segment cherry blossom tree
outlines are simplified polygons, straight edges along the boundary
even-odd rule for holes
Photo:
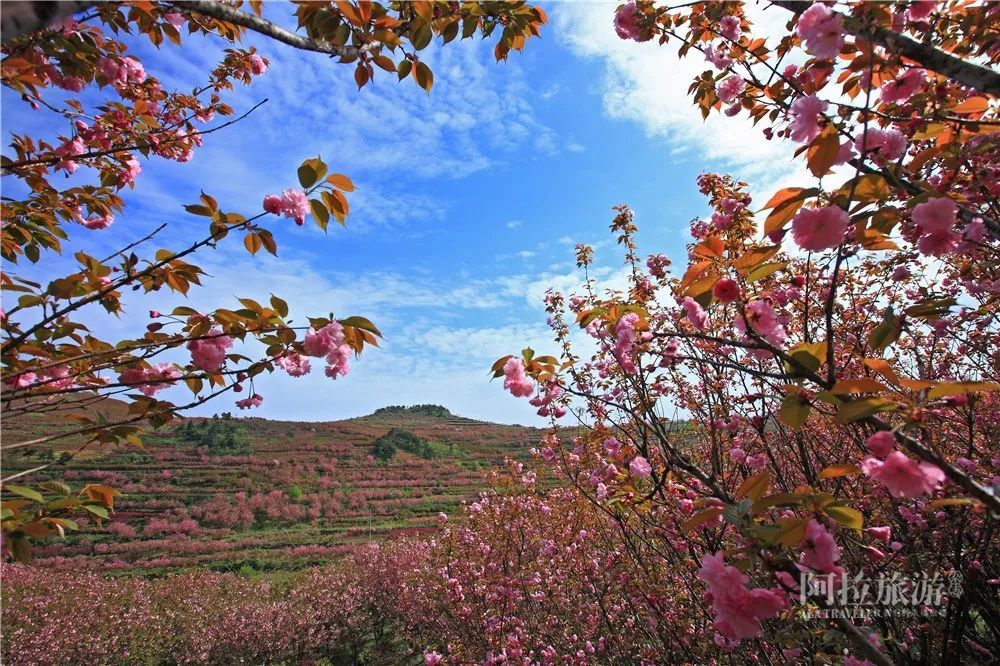
[[[692,225],[686,260],[675,275],[665,255],[640,255],[634,212],[617,206],[610,228],[625,256],[626,290],[603,290],[589,275],[595,251],[578,245],[577,263],[587,277],[580,294],[547,293],[546,303],[559,354],[539,357],[532,349],[499,359],[492,370],[514,396],[531,398],[554,428],[539,455],[620,526],[622,540],[647,543],[681,573],[676,589],[697,579],[714,626],[715,653],[782,662],[808,653],[855,664],[937,659],[973,662],[991,658],[1000,637],[1000,607],[996,601],[1000,463],[996,424],[1000,378],[997,172],[1000,79],[994,38],[999,5],[949,2],[845,3],[774,2],[767,11],[787,13],[787,33],[758,37],[742,2],[690,3],[673,7],[640,0],[619,6],[612,26],[623,39],[677,46],[682,57],[705,57],[706,69],[687,90],[702,115],[749,116],[769,140],[789,142],[810,175],[800,186],[783,188],[758,204],[745,182],[708,172],[697,180],[712,212]],[[835,585],[853,576],[954,576],[964,582],[933,603],[915,604],[909,617],[852,618],[839,598],[800,588],[807,574],[828,577]],[[563,434],[569,415],[590,426],[582,437]],[[807,620],[809,612],[828,611],[830,620]]]
[[[298,3],[289,6],[299,30],[294,33],[262,17],[262,3],[183,2],[171,2],[77,2],[46,8],[30,2],[5,5],[2,82],[39,116],[58,119],[65,129],[57,136],[35,136],[32,127],[12,128],[11,152],[3,156],[2,255],[5,264],[0,280],[4,293],[2,357],[4,419],[27,414],[51,414],[71,420],[71,427],[23,441],[3,441],[3,456],[22,455],[38,463],[2,478],[4,492],[18,497],[4,503],[3,529],[7,551],[23,561],[30,557],[29,538],[43,538],[77,526],[69,516],[79,511],[99,522],[109,516],[117,490],[97,483],[77,490],[52,479],[31,487],[22,483],[91,447],[141,443],[142,428],[163,426],[181,413],[229,393],[241,394],[236,406],[249,409],[262,404],[261,376],[280,369],[297,378],[321,362],[331,380],[347,375],[351,356],[378,342],[380,331],[365,317],[324,314],[293,321],[286,302],[274,294],[266,304],[242,297],[235,307],[200,310],[183,305],[168,312],[149,311],[149,324],[134,337],[114,341],[81,322],[81,315],[119,317],[125,292],[186,294],[209,278],[191,259],[237,237],[249,253],[277,253],[276,231],[286,218],[301,226],[308,219],[325,231],[331,220],[345,224],[353,182],[318,158],[306,159],[298,169],[295,187],[276,173],[275,190],[257,209],[242,202],[221,202],[205,192],[185,212],[205,221],[205,229],[174,247],[154,247],[166,224],[141,237],[130,233],[122,190],[142,188],[141,167],[146,160],[191,161],[208,136],[240,121],[265,102],[238,112],[225,102],[226,92],[268,72],[266,55],[240,45],[248,30],[270,38],[273,47],[292,47],[335,58],[332,64],[351,66],[360,89],[381,70],[401,81],[408,78],[430,93],[434,74],[419,54],[437,36],[446,44],[458,38],[496,36],[496,59],[522,48],[547,20],[544,12],[525,3],[358,2]],[[117,36],[124,33],[166,48],[213,34],[230,44],[221,61],[189,90],[167,90]],[[74,248],[87,234],[112,234],[119,249],[100,258]],[[157,393],[174,385],[185,387],[191,397],[178,401],[159,399]],[[66,275],[55,272],[54,256],[71,254],[78,266]],[[25,264],[39,264],[47,285],[18,274]],[[126,401],[120,409],[110,398]]]

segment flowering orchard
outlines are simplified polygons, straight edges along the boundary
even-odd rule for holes
[[[621,39],[658,43],[706,64],[688,90],[701,115],[749,116],[768,139],[792,143],[804,168],[800,185],[758,195],[737,179],[707,172],[697,182],[713,212],[692,224],[688,257],[675,272],[664,255],[640,256],[634,212],[618,206],[610,228],[624,254],[627,289],[610,292],[588,278],[580,294],[548,293],[546,304],[560,355],[539,357],[531,350],[498,360],[493,371],[514,396],[531,397],[554,426],[540,455],[621,526],[623,543],[641,542],[683,575],[677,589],[695,588],[715,627],[704,633],[678,616],[676,628],[701,646],[715,644],[705,659],[726,655],[778,663],[811,655],[846,663],[985,662],[995,658],[1000,639],[998,529],[1000,477],[1000,336],[1000,243],[1000,135],[996,35],[1000,5],[946,2],[846,3],[774,2],[767,12],[785,13],[788,31],[777,39],[757,36],[741,2],[693,3],[670,7],[642,1],[619,6],[613,24]],[[838,582],[858,574],[916,576],[961,574],[963,590],[903,617],[855,617],[833,597],[799,589],[806,572]],[[594,426],[586,437],[562,437],[565,410]],[[593,249],[579,245],[576,262],[586,272],[593,263]],[[595,353],[581,352],[581,334],[592,339]],[[830,620],[805,620],[812,611],[828,612]],[[640,550],[626,549],[644,567]]]
[[[142,187],[141,169],[145,160],[191,161],[208,136],[241,120],[265,102],[237,112],[224,101],[227,91],[267,73],[267,57],[239,43],[248,30],[269,38],[269,44],[315,51],[352,68],[360,89],[381,71],[431,91],[434,75],[419,53],[438,35],[445,44],[455,39],[495,34],[498,61],[538,32],[546,14],[524,3],[340,2],[289,5],[303,34],[292,33],[262,17],[261,4],[178,2],[76,2],[46,6],[45,14],[77,12],[50,26],[30,12],[43,9],[27,2],[5,10],[2,79],[36,114],[65,123],[59,136],[34,136],[31,128],[12,128],[11,154],[3,156],[2,255],[6,264],[0,277],[5,295],[2,350],[4,415],[57,413],[71,419],[74,426],[42,437],[3,444],[3,455],[49,453],[37,466],[3,478],[4,492],[17,497],[3,503],[3,528],[7,551],[24,562],[31,557],[29,538],[43,538],[76,528],[73,513],[104,519],[112,509],[116,489],[97,483],[77,490],[55,480],[31,487],[31,476],[98,444],[141,443],[142,426],[160,427],[185,410],[235,392],[240,409],[261,405],[261,376],[280,369],[295,377],[311,372],[311,363],[325,363],[325,374],[334,380],[347,374],[351,356],[378,342],[380,331],[364,317],[335,318],[331,313],[293,321],[285,301],[275,295],[265,304],[243,297],[234,309],[149,311],[149,324],[132,339],[106,340],[79,319],[103,311],[110,319],[123,313],[123,293],[173,292],[185,296],[207,276],[191,259],[237,237],[249,253],[275,253],[285,218],[300,226],[309,218],[325,231],[331,219],[345,224],[353,183],[317,158],[306,159],[297,170],[298,185],[265,197],[259,209],[244,209],[204,194],[185,211],[207,223],[201,235],[188,236],[178,247],[153,247],[166,224],[146,235],[130,233],[121,191]],[[117,36],[125,33],[164,48],[213,34],[230,44],[219,64],[188,90],[166,90],[155,76],[156,62],[141,62]],[[113,234],[118,249],[102,258],[74,250],[75,242],[90,234]],[[18,266],[28,263],[49,269],[47,285],[18,275]],[[52,268],[54,255],[71,253],[79,266],[65,276]],[[177,402],[156,398],[159,392],[177,384],[191,395]],[[106,407],[111,396],[128,401],[127,412],[113,414]]]

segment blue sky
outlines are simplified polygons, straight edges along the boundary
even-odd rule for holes
[[[682,262],[689,221],[706,210],[693,181],[703,169],[727,169],[752,182],[761,201],[789,175],[789,146],[769,143],[740,120],[712,118],[706,126],[686,96],[687,84],[706,65],[695,57],[678,62],[676,48],[621,42],[612,29],[613,3],[546,4],[552,23],[521,53],[500,64],[493,61],[492,44],[470,39],[423,53],[436,74],[432,95],[384,73],[358,93],[350,66],[249,36],[272,65],[265,76],[225,97],[238,114],[266,97],[270,101],[240,124],[209,136],[190,164],[147,161],[125,215],[107,232],[72,229],[74,246],[98,253],[134,239],[162,221],[171,224],[161,243],[173,247],[202,230],[203,220],[186,215],[180,205],[194,202],[202,189],[216,197],[223,209],[255,214],[264,195],[295,185],[295,168],[304,158],[320,155],[334,171],[348,174],[357,185],[347,229],[297,228],[285,218],[271,225],[279,243],[279,258],[250,257],[234,242],[197,260],[214,278],[189,298],[195,308],[230,307],[237,296],[264,299],[272,291],[287,299],[294,313],[370,316],[387,336],[383,347],[356,361],[349,376],[332,382],[319,373],[296,380],[280,374],[262,379],[256,389],[265,399],[260,416],[300,420],[328,420],[363,414],[385,404],[440,402],[461,415],[495,421],[542,424],[527,404],[508,395],[486,373],[493,359],[527,345],[551,352],[540,298],[549,284],[569,289],[580,280],[573,267],[573,245],[579,241],[598,245],[598,274],[614,284],[621,260],[607,233],[612,204],[628,203],[636,210],[644,253],[663,252]],[[191,89],[221,57],[222,42],[190,37],[183,49],[130,41],[150,72],[170,88]],[[129,315],[111,324],[95,312],[91,321],[105,336],[133,335],[145,324],[148,307],[168,308],[184,299],[158,295],[127,301]],[[67,130],[25,111],[23,104],[4,90],[3,130],[49,134]],[[290,15],[281,5],[268,5],[269,16],[288,25]],[[226,398],[202,409],[208,413],[233,407]]]

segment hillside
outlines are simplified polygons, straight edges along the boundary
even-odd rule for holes
[[[144,570],[151,573],[198,564],[218,570],[270,570],[293,569],[323,561],[342,552],[348,544],[426,531],[435,524],[439,512],[451,513],[461,501],[472,498],[484,488],[485,472],[510,457],[524,460],[541,435],[541,430],[481,422],[452,415],[442,408],[423,406],[414,408],[388,407],[368,416],[341,421],[309,423],[229,417],[190,420],[145,438],[145,447],[87,456],[62,466],[62,478],[75,486],[98,481],[122,490],[112,521],[101,528],[89,524],[63,542],[51,542],[36,549],[36,557],[48,566],[116,571]],[[402,432],[421,444],[416,455],[400,447],[387,461],[373,457],[373,442],[391,432]],[[5,437],[21,438],[57,427],[49,417],[34,415],[4,423]],[[13,458],[4,462],[9,472],[37,464],[37,460]]]

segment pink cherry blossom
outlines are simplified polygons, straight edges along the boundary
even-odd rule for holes
[[[915,206],[912,212],[911,217],[920,234],[917,245],[919,251],[924,254],[932,256],[943,256],[956,250],[961,239],[961,234],[953,230],[956,221],[957,211],[957,206],[952,199],[944,197],[937,197]]]
[[[268,66],[266,60],[257,54],[253,54],[250,58],[250,66],[252,74],[259,76],[267,72]]]
[[[182,14],[175,12],[169,12],[162,15],[162,19],[179,30],[186,22],[184,17]]]
[[[504,384],[504,388],[508,390],[516,397],[528,397],[534,393],[534,387],[532,382],[526,377],[524,364],[522,360],[512,356],[504,365],[503,370],[505,377]]]
[[[719,32],[726,38],[732,41],[738,41],[742,33],[742,31],[739,18],[735,16],[724,16],[719,23]]]
[[[912,218],[922,234],[950,231],[955,224],[957,212],[957,207],[954,201],[945,197],[937,197],[915,206],[912,213]]]
[[[259,407],[263,401],[263,397],[258,394],[253,394],[253,395],[235,402],[236,406],[241,409],[248,409],[254,407]]]
[[[311,210],[308,198],[304,191],[296,189],[287,189],[280,196],[272,194],[266,195],[263,201],[263,207],[265,211],[274,214],[282,214],[286,217],[294,219],[297,225],[301,225]]]
[[[874,455],[880,459],[884,459],[889,453],[895,449],[896,441],[895,437],[891,432],[885,431],[879,431],[866,439],[865,445]]]
[[[118,181],[118,187],[120,188],[133,183],[138,175],[141,171],[141,166],[138,160],[134,156],[129,155],[124,162],[122,171],[119,172]]]
[[[107,228],[113,223],[115,218],[111,213],[107,213],[100,215],[93,213],[86,218],[77,219],[79,223],[86,228],[92,230],[99,230]]]
[[[833,574],[838,577],[843,574],[843,568],[837,565],[841,555],[841,550],[837,545],[831,533],[820,523],[814,519],[808,522],[802,544],[803,551],[799,561],[799,568],[803,570],[826,574]]]
[[[875,128],[869,128],[855,140],[854,146],[862,156],[877,156],[889,161],[896,160],[904,154],[907,144],[905,136],[897,130],[892,129],[886,130]]]
[[[304,191],[296,189],[288,189],[283,192],[281,199],[282,212],[286,217],[293,218],[297,224],[302,225],[306,217],[310,212],[310,205],[307,197]]]
[[[713,45],[707,45],[704,50],[704,55],[706,60],[714,65],[717,69],[724,70],[731,66],[733,62],[732,58],[728,57],[725,52],[727,50],[722,47],[720,47],[717,51]]]
[[[698,572],[698,578],[707,584],[715,619],[714,623],[716,631],[725,638],[734,641],[760,636],[762,631],[761,620],[772,617],[788,606],[787,597],[777,588],[757,588],[750,590],[745,586],[750,579],[734,567],[726,566],[721,552],[702,558],[702,565]]]
[[[732,75],[724,80],[717,88],[716,95],[723,103],[728,104],[732,102],[744,91],[746,83],[743,78],[737,75]]]
[[[333,321],[317,330],[311,327],[304,336],[303,347],[307,355],[317,357],[323,357],[328,355],[344,342],[344,334],[342,325],[339,322]]]
[[[147,368],[135,367],[127,369],[119,374],[119,383],[136,384],[135,388],[145,395],[150,397],[159,391],[172,385],[184,374],[179,367],[169,363],[160,363]]]
[[[796,244],[804,250],[817,251],[835,247],[844,241],[844,236],[849,223],[848,213],[838,206],[832,205],[820,208],[804,208],[797,213],[792,222],[792,235]]]
[[[789,112],[790,122],[789,127],[791,139],[799,143],[809,143],[819,135],[820,131],[819,123],[821,115],[828,107],[828,102],[819,99],[815,94],[798,98],[791,105]]]
[[[324,370],[325,376],[335,379],[347,375],[349,371],[349,363],[351,348],[346,344],[342,344],[337,346],[328,353],[325,358],[327,364]]]
[[[631,355],[637,339],[636,327],[640,320],[637,313],[627,313],[620,318],[616,325],[615,331],[616,339],[612,352],[625,374],[634,374],[637,370]]]
[[[914,498],[934,492],[945,479],[944,473],[936,466],[926,463],[918,463],[899,451],[893,451],[882,461],[875,458],[867,458],[861,463],[864,473],[883,484],[892,496],[898,498]]]
[[[777,315],[772,306],[766,301],[758,299],[748,303],[745,307],[746,320],[749,321],[752,330],[775,346],[779,346],[784,343],[787,333],[778,320]],[[741,316],[737,316],[733,325],[740,331],[746,332],[746,324]]]
[[[642,456],[637,456],[629,463],[629,470],[634,476],[643,477],[650,477],[652,472],[652,467],[646,458]]]
[[[614,25],[616,33],[622,39],[631,39],[638,42],[648,41],[652,35],[644,32],[640,27],[638,23],[642,16],[637,7],[635,2],[626,2],[616,13],[614,19]]]
[[[741,292],[738,283],[734,280],[729,278],[722,278],[713,287],[712,293],[716,299],[723,303],[728,303],[740,298]]]
[[[925,80],[925,75],[924,70],[918,68],[914,68],[905,71],[896,79],[888,82],[883,85],[880,90],[880,98],[882,103],[898,103],[905,102],[917,92],[922,86]]]
[[[689,296],[684,298],[681,304],[686,312],[688,318],[696,328],[703,329],[707,326],[708,320],[708,316],[706,311],[691,297]]]
[[[263,203],[263,209],[267,212],[277,215],[281,213],[282,209],[281,196],[270,194],[265,196]]]
[[[187,346],[192,355],[192,363],[198,368],[207,372],[216,372],[221,368],[225,360],[226,351],[234,344],[232,338],[223,334],[219,328],[212,328],[205,338],[190,341]]]
[[[311,371],[311,367],[309,359],[299,354],[292,353],[281,357],[275,363],[293,377],[298,377],[306,375]]]
[[[827,6],[821,3],[814,3],[800,15],[796,28],[796,33],[805,43],[809,51],[818,58],[827,59],[833,59],[838,55],[844,43],[844,27],[841,17]]]
[[[912,21],[919,21],[928,17],[935,9],[937,4],[936,0],[913,0],[908,6],[905,13],[907,18]]]
[[[37,381],[37,376],[35,372],[28,371],[19,374],[12,378],[9,378],[4,381],[12,385],[16,388],[23,388],[35,384]]]
[[[884,544],[888,544],[891,540],[891,526],[880,526],[876,527],[867,528],[863,531],[872,535],[876,539]]]

